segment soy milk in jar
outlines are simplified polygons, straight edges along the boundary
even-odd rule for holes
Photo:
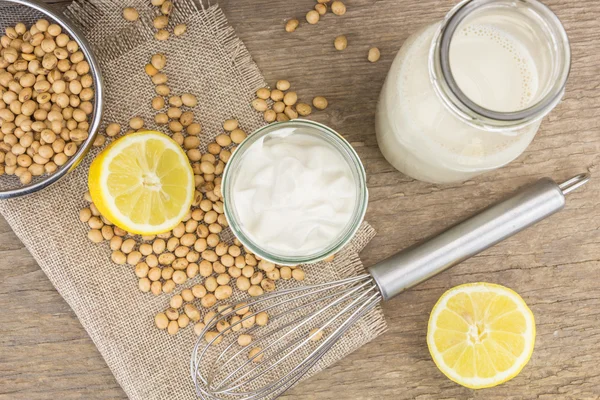
[[[567,36],[559,20],[546,6],[535,0],[510,1],[502,0],[468,0],[457,5],[442,22],[421,29],[407,39],[393,62],[380,96],[376,119],[377,140],[382,153],[395,168],[416,179],[436,183],[460,182],[486,171],[498,168],[517,158],[527,147],[537,132],[542,118],[556,106],[562,97],[570,66],[570,52]]]

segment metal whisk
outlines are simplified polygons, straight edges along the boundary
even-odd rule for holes
[[[589,181],[589,175],[581,174],[559,185],[549,178],[545,178],[519,191],[510,198],[490,207],[436,236],[403,251],[371,267],[368,274],[332,282],[274,292],[219,312],[207,325],[196,343],[191,362],[191,372],[199,398],[204,399],[268,399],[277,397],[316,367],[318,361],[327,356],[339,339],[360,319],[381,301],[386,300],[448,268],[461,262],[562,209],[565,204],[565,195]],[[205,334],[213,331],[220,331],[206,340]]]

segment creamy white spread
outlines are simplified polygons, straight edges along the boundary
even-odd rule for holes
[[[327,248],[339,237],[350,222],[354,213],[357,195],[356,182],[349,164],[336,148],[318,134],[303,132],[303,128],[287,127],[271,133],[253,143],[240,160],[232,185],[232,203],[243,232],[264,250],[276,255],[295,256],[315,254]]]

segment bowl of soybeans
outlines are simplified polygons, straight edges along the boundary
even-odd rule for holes
[[[14,198],[33,193],[49,186],[77,167],[92,146],[98,145],[96,136],[102,115],[102,80],[99,68],[90,46],[80,32],[68,19],[45,4],[30,0],[0,0],[0,199]]]

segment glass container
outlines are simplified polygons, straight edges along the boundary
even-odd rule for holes
[[[396,169],[416,179],[434,183],[460,182],[484,172],[498,168],[517,158],[533,140],[543,118],[558,104],[563,96],[570,67],[570,50],[567,35],[560,21],[550,9],[537,0],[468,0],[460,3],[441,22],[422,28],[407,39],[396,56],[381,92],[377,110],[376,127],[378,144],[385,157]]]
[[[233,153],[225,168],[222,185],[224,201],[224,211],[230,227],[235,235],[243,245],[255,254],[262,258],[280,265],[294,265],[318,262],[340,251],[354,236],[364,218],[368,202],[368,195],[365,170],[357,154],[350,144],[339,134],[327,126],[312,121],[297,119],[291,121],[271,124],[259,129],[242,142]],[[349,166],[355,183],[355,200],[352,215],[339,235],[316,251],[311,254],[293,254],[277,253],[268,249],[268,243],[258,243],[253,236],[242,223],[236,207],[236,195],[233,188],[245,156],[253,151],[253,146],[260,140],[290,128],[301,130],[302,134],[308,134],[322,140],[338,152]]]

